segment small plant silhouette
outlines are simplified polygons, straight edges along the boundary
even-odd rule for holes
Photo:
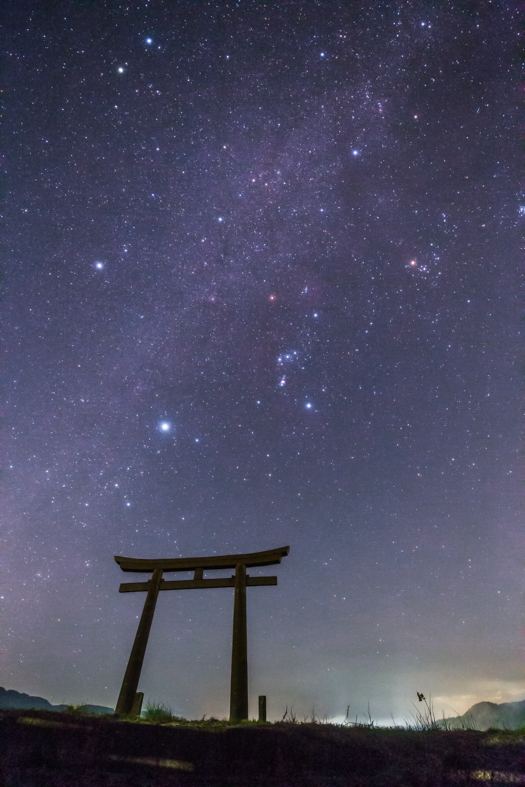
[[[281,721],[283,722],[287,721],[289,723],[296,723],[297,719],[296,715],[293,711],[293,705],[291,708],[289,713],[288,710],[288,706],[286,706],[285,712],[283,716]]]
[[[342,723],[342,726],[348,726],[374,728],[374,721],[371,716],[370,707],[368,702],[366,717],[368,721],[362,722],[358,722],[358,716],[356,713],[355,721],[351,721],[349,717],[349,711],[350,705],[347,706],[345,718]]]
[[[406,720],[407,728],[409,729],[421,731],[426,731],[440,729],[441,727],[440,723],[436,720],[433,708],[431,696],[429,694],[429,700],[427,700],[423,693],[417,691],[418,702],[424,702],[426,710],[422,712],[416,706],[415,724],[411,724]]]

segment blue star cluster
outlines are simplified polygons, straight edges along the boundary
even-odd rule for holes
[[[63,701],[115,704],[143,598],[140,594],[117,595],[121,576],[112,555],[151,557],[256,551],[291,544],[290,555],[278,569],[279,586],[248,592],[251,695],[268,694],[270,717],[281,716],[286,705],[333,715],[370,707],[377,716],[404,715],[416,688],[433,694],[438,712],[464,711],[477,700],[521,700],[518,595],[518,446],[517,313],[520,204],[516,141],[518,2],[263,2],[57,0],[53,3],[8,1],[6,8],[6,146],[4,492],[2,537],[3,681],[9,687]],[[166,702],[183,715],[227,715],[232,601],[230,590],[161,593],[141,683],[147,698]]]

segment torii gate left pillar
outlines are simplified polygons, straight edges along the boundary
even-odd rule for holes
[[[115,715],[128,715],[132,712],[150,631],[159,591],[160,584],[162,580],[162,568],[155,568],[152,578],[148,583],[148,592],[130,656],[115,711]]]
[[[115,556],[115,560],[125,572],[152,572],[152,578],[147,582],[121,584],[119,592],[147,591],[147,596],[126,670],[114,715],[128,715],[132,712],[159,591],[181,589],[235,587],[231,673],[230,704],[230,721],[240,721],[248,718],[247,626],[246,617],[246,586],[277,585],[277,577],[250,577],[246,572],[247,567],[271,565],[280,563],[283,556],[289,554],[289,547],[264,552],[233,555],[191,558],[158,559],[148,560]],[[225,578],[203,579],[203,570],[235,568],[235,576]],[[193,580],[165,581],[161,576],[168,571],[195,571]]]

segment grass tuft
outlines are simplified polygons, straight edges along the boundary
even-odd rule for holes
[[[73,715],[86,716],[90,714],[89,709],[88,711],[87,705],[83,704],[72,704],[68,705],[64,712]]]
[[[163,703],[157,703],[153,702],[146,705],[146,710],[141,715],[143,719],[149,722],[160,724],[167,724],[182,721],[181,717],[175,716],[172,711],[171,707],[167,706]]]

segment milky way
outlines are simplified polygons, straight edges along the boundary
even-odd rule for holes
[[[3,500],[3,685],[63,702],[86,701],[114,707],[144,596],[117,593],[123,576],[112,556],[169,557],[256,551],[290,544],[290,554],[276,570],[279,586],[249,590],[250,714],[256,715],[256,694],[267,694],[269,717],[281,717],[286,706],[336,716],[370,708],[377,719],[408,714],[417,689],[433,695],[438,713],[461,712],[478,700],[521,700],[517,471],[519,385],[516,372],[519,202],[516,135],[518,3],[512,2],[138,2],[13,2],[7,2],[6,109],[5,402]],[[189,716],[228,714],[232,590],[161,593],[140,685],[146,696]]]

